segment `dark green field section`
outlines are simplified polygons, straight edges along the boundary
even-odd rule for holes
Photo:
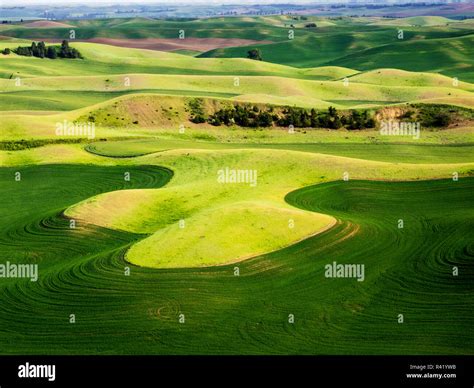
[[[39,279],[36,283],[26,279],[0,279],[0,354],[474,354],[474,334],[471,329],[474,316],[474,245],[472,237],[474,222],[474,179],[397,183],[355,181],[331,183],[308,187],[288,194],[287,202],[300,208],[332,214],[340,220],[334,228],[283,250],[229,266],[196,269],[158,270],[135,267],[124,261],[123,256],[128,247],[142,236],[81,224],[73,231],[61,214],[67,206],[102,192],[120,189],[161,187],[171,178],[170,171],[154,167],[114,167],[47,165],[33,167],[0,169],[0,262],[39,263]],[[324,265],[334,262],[365,265],[365,281],[359,282],[354,279],[329,279],[324,276]],[[131,182],[123,182],[123,170],[131,172]],[[14,172],[22,171],[22,182],[14,182]],[[405,324],[396,323],[398,314],[404,314]],[[69,314],[76,314],[76,324],[69,324]],[[404,219],[404,229],[397,229],[398,218]],[[295,324],[288,323],[288,314],[295,314]],[[125,266],[131,266],[131,276],[124,276]],[[458,277],[452,275],[452,266],[460,268]],[[233,274],[234,266],[240,267],[240,277]],[[179,314],[185,314],[185,323],[178,323]]]
[[[225,148],[232,149],[276,149],[316,153],[387,162],[416,163],[462,163],[474,161],[474,144],[443,145],[427,144],[417,144],[377,143],[297,143],[267,143],[247,143],[243,144],[233,143],[221,143],[173,139],[134,139],[91,143],[86,146],[86,150],[94,154],[110,157],[134,157],[167,150],[180,148],[221,149]]]
[[[153,93],[167,95],[206,96],[222,98],[230,98],[236,96],[237,94],[215,92],[208,92],[202,93],[191,90],[180,91],[167,89],[140,89],[136,90],[113,92],[83,91],[72,90],[56,91],[45,91],[41,90],[12,92],[3,92],[0,104],[0,111],[4,110],[8,111],[13,110],[29,110],[38,111],[45,110],[68,111],[89,106],[128,94],[147,93]]]
[[[404,40],[397,39],[398,28],[382,28],[366,27],[365,29],[347,30],[338,27],[333,29],[322,29],[310,34],[297,31],[294,39],[283,41],[268,45],[253,45],[259,48],[265,61],[297,67],[340,66],[355,69],[362,71],[380,68],[394,68],[411,71],[435,72],[454,77],[470,82],[474,79],[472,61],[474,36],[471,31],[464,32],[444,30],[440,28],[404,28]],[[249,47],[230,47],[216,49],[203,53],[198,57],[246,57]]]
[[[7,261],[14,262],[36,262],[46,271],[58,264],[63,265],[74,259],[84,258],[90,255],[94,255],[107,246],[107,242],[101,238],[111,232],[78,223],[75,230],[69,229],[69,220],[61,214],[68,207],[89,197],[114,190],[144,188],[160,188],[172,178],[172,172],[166,169],[153,166],[129,167],[107,167],[72,165],[44,165],[44,166],[5,168],[0,169],[1,192],[0,221],[0,263]],[[21,175],[21,181],[15,181],[15,175],[18,171]],[[129,234],[118,233],[117,238],[121,239]],[[130,173],[130,181],[125,180],[125,173]],[[2,284],[7,280],[1,279]]]
[[[84,22],[71,20],[66,22],[72,26],[76,33],[76,39],[86,39],[99,37],[112,38],[142,39],[151,38],[178,38],[181,30],[185,31],[186,37],[203,38],[243,38],[261,40],[271,38],[283,40],[287,38],[287,29],[266,24],[258,19],[247,22],[243,21],[239,18],[228,18],[224,19],[214,18],[187,20],[162,20],[143,19],[134,21],[129,19],[104,19],[88,20]],[[71,27],[56,28],[35,28],[18,25],[3,31],[8,37],[45,39],[49,38],[68,39]]]
[[[362,71],[380,68],[394,68],[412,71],[435,72],[470,82],[474,81],[473,53],[474,37],[472,28],[468,25],[463,28],[454,24],[435,26],[403,26],[403,40],[398,37],[400,27],[395,25],[374,25],[370,20],[344,17],[331,20],[332,25],[320,25],[316,28],[306,28],[300,23],[296,23],[292,20],[269,21],[264,18],[255,18],[249,21],[238,17],[212,18],[196,20],[146,20],[108,19],[82,22],[78,21],[67,21],[76,33],[76,39],[83,40],[95,38],[135,39],[158,38],[177,39],[180,31],[184,31],[187,38],[235,38],[256,40],[255,44],[248,46],[217,48],[200,54],[199,57],[246,58],[249,48],[260,48],[264,61],[303,68],[332,65],[343,66]],[[26,27],[20,24],[11,26],[2,30],[1,35],[26,39],[68,39],[71,27],[57,28],[38,28]],[[102,63],[93,63],[97,74],[119,74],[128,72],[126,64],[116,64],[112,66]],[[146,67],[134,66],[134,73],[174,73],[168,68],[161,68],[158,60],[155,67]],[[23,71],[23,63],[18,63],[17,71]],[[177,69],[177,73],[187,74],[186,69]],[[1,77],[7,77],[11,74],[3,73]],[[290,29],[295,34],[289,38]]]
[[[404,41],[400,44],[394,43],[370,48],[358,54],[349,54],[336,60],[331,61],[325,64],[330,65],[337,63],[338,66],[345,66],[349,64],[354,68],[361,70],[376,68],[393,67],[404,70],[432,72],[460,78],[469,82],[474,81],[474,67],[471,59],[474,54],[474,35],[470,35],[454,38],[423,40],[411,40]]]

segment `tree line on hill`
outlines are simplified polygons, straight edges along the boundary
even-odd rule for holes
[[[208,123],[215,126],[227,125],[228,126],[235,125],[243,127],[269,127],[276,126],[280,127],[309,128],[321,128],[338,129],[342,127],[352,130],[371,128],[375,128],[375,120],[367,110],[361,111],[353,110],[347,115],[340,114],[335,107],[330,106],[326,111],[319,111],[312,109],[309,111],[303,108],[295,107],[286,107],[278,112],[271,106],[261,110],[258,106],[244,105],[234,105],[219,109],[213,114],[206,117],[202,109],[193,109],[191,114],[190,121],[197,123]],[[193,103],[195,108],[197,104]]]
[[[77,58],[82,59],[83,57],[77,49],[70,47],[67,40],[63,40],[60,46],[54,45],[50,46],[46,46],[44,42],[32,42],[30,46],[20,46],[15,49],[11,50],[7,48],[2,51],[2,55],[9,55],[12,50],[15,54],[25,56],[31,56],[41,58],[47,58],[51,59],[62,58]]]

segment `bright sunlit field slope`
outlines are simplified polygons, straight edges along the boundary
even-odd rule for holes
[[[156,93],[164,95],[201,96],[229,99],[247,102],[326,108],[331,105],[341,108],[358,108],[410,102],[424,101],[473,107],[473,86],[463,74],[471,65],[471,55],[465,54],[461,42],[469,42],[470,34],[462,37],[436,38],[398,42],[394,54],[399,55],[400,51],[410,54],[414,44],[418,55],[409,55],[410,60],[419,57],[419,52],[428,53],[432,50],[421,50],[420,45],[447,50],[442,61],[427,58],[423,59],[430,63],[441,63],[446,66],[455,61],[454,69],[459,67],[459,73],[454,78],[433,73],[403,71],[390,68],[398,67],[397,59],[391,57],[380,69],[360,72],[368,67],[356,65],[366,58],[366,52],[379,49],[372,38],[365,41],[364,49],[349,61],[341,57],[329,66],[309,67],[296,67],[243,58],[198,58],[166,52],[118,47],[94,43],[72,42],[72,46],[80,50],[85,59],[58,59],[54,60],[14,55],[0,55],[0,88],[2,95],[0,110],[29,110],[64,111],[88,106],[130,93]],[[0,49],[27,44],[27,40],[0,40]],[[445,39],[457,46],[456,53],[450,51],[449,44],[441,44],[438,39]],[[382,54],[386,55],[393,43],[381,45]],[[441,73],[441,69],[417,67],[416,71],[425,70]],[[336,42],[328,41],[329,47],[339,50]],[[382,37],[384,32],[375,31],[366,33]],[[278,52],[275,45],[270,45],[273,54]],[[349,80],[349,84],[344,83],[345,76]],[[340,63],[347,65],[341,68]]]
[[[150,138],[96,142],[87,145],[86,149],[94,154],[116,158],[140,156],[156,152],[160,152],[172,149],[278,149],[316,153],[387,162],[410,163],[453,163],[474,162],[474,134],[472,129],[464,128],[457,130],[451,130],[449,136],[445,133],[433,132],[424,135],[421,141],[413,139],[409,143],[401,135],[396,139],[389,139],[373,131],[364,131],[348,141],[347,130],[337,134],[325,131],[301,132],[289,135],[278,131],[263,134],[259,131],[252,132],[239,130],[222,131],[200,130],[189,129],[186,136],[177,135],[170,132],[161,132],[160,136]],[[208,138],[203,142],[202,138]]]
[[[276,42],[260,46],[265,62],[245,59],[247,48],[217,49],[200,57],[79,42],[70,43],[84,54],[85,60],[51,60],[0,54],[0,188],[0,261],[40,264],[38,283],[23,279],[3,279],[0,283],[0,354],[15,354],[473,354],[473,256],[474,133],[470,122],[447,128],[423,128],[419,138],[381,135],[376,129],[355,131],[297,128],[294,134],[280,128],[242,128],[189,123],[189,101],[200,95],[206,108],[247,101],[326,109],[329,104],[341,109],[377,107],[391,114],[407,103],[435,102],[472,108],[473,80],[469,25],[458,29],[437,18],[405,20],[405,42],[395,41],[398,25],[377,25],[374,18],[312,18],[305,21],[286,17],[218,18],[183,21],[162,20],[132,19],[60,21],[53,26],[0,26],[0,34],[26,38],[22,41],[0,40],[0,48],[28,44],[32,36],[59,38],[73,26],[80,37],[171,38],[184,25],[190,37],[236,37]],[[326,263],[365,264],[365,280],[328,278],[324,275]],[[95,138],[56,135],[56,124],[92,119],[96,125]],[[224,170],[245,170],[252,178],[235,183],[218,180]],[[294,41],[287,41],[291,23],[297,32]],[[78,317],[75,326],[67,323],[71,311]],[[399,313],[405,314],[405,325],[396,323]],[[288,324],[289,313],[296,317],[295,324]],[[316,29],[304,27],[307,22],[317,23]],[[186,324],[179,324],[180,313],[186,316]],[[459,268],[459,276],[452,275],[453,265]]]
[[[474,88],[472,84],[460,81],[453,83],[449,78],[434,74],[401,72],[397,70],[382,69],[369,73],[362,73],[347,78],[347,83],[342,80],[306,80],[289,77],[261,76],[239,76],[236,81],[236,76],[208,75],[138,74],[134,73],[104,76],[86,76],[34,77],[21,79],[21,84],[17,86],[15,79],[0,80],[3,97],[0,106],[1,110],[44,110],[48,111],[77,109],[115,98],[123,95],[141,93],[195,97],[209,97],[262,104],[293,105],[309,108],[325,109],[330,105],[340,108],[355,108],[374,107],[395,104],[425,102],[447,104],[468,107],[474,107]],[[251,63],[255,61],[243,60]]]
[[[94,43],[72,42],[71,46],[77,48],[85,58],[81,60],[52,59],[20,56],[13,54],[0,56],[0,74],[5,78],[9,78],[11,74],[22,77],[43,76],[66,76],[105,75],[135,73],[158,74],[229,75],[263,75],[286,76],[313,79],[329,79],[356,72],[349,69],[340,69],[336,66],[322,69],[296,69],[292,67],[261,61],[251,61],[246,58],[230,58],[224,59],[214,58],[202,59],[174,53],[131,48],[126,48]],[[21,40],[0,40],[0,49],[9,48],[13,49],[19,46],[31,44],[31,41]]]
[[[394,19],[378,21],[373,24],[381,25],[406,26],[445,26],[451,23],[458,23],[458,21],[444,17],[438,16],[419,16],[415,17],[411,17]]]
[[[395,68],[411,71],[437,72],[463,80],[472,82],[474,78],[472,55],[473,28],[458,28],[470,24],[435,16],[422,16],[424,17],[402,18],[392,20],[372,18],[340,18],[331,21],[333,26],[319,25],[315,28],[306,28],[295,23],[293,38],[269,44],[255,45],[261,50],[263,58],[266,61],[300,67],[325,66],[329,65],[344,66],[363,71],[381,68]],[[201,57],[246,57],[246,47],[229,47],[215,49],[202,54]],[[403,36],[398,36],[400,28],[403,28]]]
[[[291,191],[277,206],[335,217],[339,223],[325,232],[278,251],[230,265],[182,269],[157,269],[132,265],[124,260],[124,255],[146,239],[143,235],[97,226],[79,219],[73,231],[61,211],[81,201],[122,191],[129,198],[129,191],[183,190],[214,175],[214,167],[221,161],[256,161],[256,150],[227,152],[173,151],[126,160],[94,157],[76,145],[36,148],[36,165],[25,166],[15,155],[7,153],[5,162],[16,165],[0,168],[1,193],[0,212],[0,259],[18,263],[40,263],[40,277],[37,283],[15,279],[1,282],[0,339],[3,354],[337,354],[472,354],[472,331],[467,330],[472,320],[472,243],[469,232],[472,227],[472,179],[413,182],[365,182],[356,180],[363,177],[378,179],[446,177],[455,168],[463,174],[473,165],[416,165],[371,163],[361,160],[288,152],[265,152],[260,158],[275,160],[279,166],[284,153],[297,173],[293,176],[279,168],[278,172],[284,175],[281,187],[265,196],[276,196],[294,188],[329,179],[336,181]],[[365,280],[324,278],[324,266],[335,261],[342,263],[363,263],[366,267]],[[344,183],[337,174],[348,168],[354,179]],[[66,322],[71,310],[81,319],[73,326]],[[151,164],[167,164],[176,172],[172,177],[169,171]],[[402,310],[407,324],[399,325],[396,319]],[[23,182],[14,182],[15,171],[22,171]],[[454,278],[451,273],[453,264],[460,268],[460,275]],[[405,219],[405,230],[397,229],[397,219]],[[62,157],[63,164],[52,164],[52,156]],[[186,314],[186,325],[179,324],[179,314]],[[288,325],[288,314],[295,314],[295,324]],[[124,172],[132,174],[130,183],[123,179]],[[124,267],[131,267],[131,276],[124,276]],[[239,237],[232,232],[231,240],[239,244]],[[191,198],[202,205],[204,198]],[[16,325],[8,326],[14,314]],[[236,264],[241,276],[234,276]],[[191,228],[190,238],[199,230]]]
[[[179,151],[167,151],[135,158],[132,163],[163,165],[175,171],[175,176],[167,187],[152,191],[120,191],[95,197],[75,205],[65,212],[68,216],[105,227],[139,233],[154,233],[132,247],[127,254],[127,259],[136,264],[154,267],[181,267],[223,264],[259,253],[280,248],[306,235],[313,234],[329,226],[333,221],[321,215],[299,214],[286,207],[282,199],[287,192],[314,182],[340,179],[347,170],[354,179],[382,179],[386,180],[421,179],[448,177],[455,171],[469,175],[474,163],[452,164],[396,164],[293,151],[265,150],[215,150],[203,151],[190,149]],[[220,169],[227,168],[255,169],[258,177],[255,187],[245,183],[233,184],[221,184],[217,179]],[[245,242],[241,245],[228,239],[230,234],[237,229]],[[294,219],[295,227],[289,228],[289,219]],[[185,220],[185,227],[179,228],[180,219]],[[266,223],[269,218],[273,220],[271,224]]]

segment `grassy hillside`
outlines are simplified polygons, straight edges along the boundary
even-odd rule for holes
[[[114,157],[128,157],[139,156],[171,149],[252,149],[278,149],[325,154],[370,160],[390,162],[423,163],[453,163],[474,162],[474,144],[455,144],[450,146],[446,145],[426,144],[386,143],[382,142],[382,137],[378,135],[378,142],[374,143],[363,142],[359,143],[353,140],[336,143],[336,139],[324,138],[324,134],[316,133],[324,142],[314,143],[315,136],[300,143],[269,142],[275,139],[267,138],[268,142],[252,143],[218,143],[212,135],[207,136],[215,141],[204,141],[197,136],[195,140],[185,140],[164,138],[140,139],[100,142],[96,142],[87,146],[87,150],[98,155]],[[287,136],[287,141],[295,141],[294,136]],[[371,131],[366,134],[367,138],[376,134]],[[346,134],[339,134],[339,139],[344,139]]]
[[[473,35],[454,37],[434,37],[426,39],[415,31],[404,31],[404,40],[397,40],[397,30],[368,33],[352,33],[352,35],[337,34],[319,37],[315,36],[304,37],[298,40],[259,46],[265,61],[300,67],[323,66],[342,66],[354,68],[360,71],[381,68],[395,68],[411,71],[438,72],[452,77],[457,76],[460,80],[473,81],[472,55]],[[241,47],[211,50],[200,57],[246,57],[246,49]]]
[[[70,44],[84,55],[84,60],[43,59],[31,57],[23,57],[12,54],[4,56],[0,54],[0,75],[4,78],[16,77],[53,76],[81,76],[106,75],[133,73],[161,74],[224,75],[234,76],[243,75],[278,75],[298,78],[317,79],[331,79],[355,73],[355,70],[336,67],[308,69],[296,69],[292,67],[240,58],[234,59],[208,59],[204,60],[180,54],[147,50],[118,47],[93,43],[85,43],[78,42]],[[8,47],[12,49],[32,42],[30,41],[10,41],[0,41],[0,50]]]
[[[342,28],[348,27],[359,28],[361,24],[349,18],[341,18],[331,19],[308,16],[306,20],[295,20],[292,16],[284,15],[282,16],[246,17],[218,17],[182,20],[176,19],[149,19],[145,18],[119,19],[71,20],[59,22],[64,25],[52,24],[47,27],[39,27],[31,23],[19,23],[11,25],[1,25],[0,30],[4,36],[20,38],[56,38],[63,39],[68,37],[71,28],[75,30],[77,39],[85,39],[97,37],[124,38],[178,38],[179,31],[184,31],[186,37],[201,38],[237,38],[278,41],[287,39],[287,32],[290,27],[300,30],[302,35],[311,35],[314,31],[303,26],[308,23],[314,22],[321,28],[335,27]]]
[[[68,20],[67,24],[72,25],[76,32],[76,39],[84,39],[96,37],[127,38],[178,38],[179,30],[184,30],[189,37],[208,38],[226,38],[230,37],[263,40],[269,37],[284,39],[285,32],[282,28],[284,23],[274,25],[255,18],[218,18],[187,20],[157,20],[141,18],[129,19],[112,19],[73,21]],[[32,37],[43,38],[56,38],[63,39],[69,36],[70,27],[35,28],[17,25],[0,28],[2,35],[20,38],[28,38]]]
[[[382,18],[268,16],[159,21],[142,18],[17,23],[0,25],[0,49],[30,44],[32,38],[64,38],[72,27],[78,38],[109,37],[124,39],[173,38],[184,28],[187,37],[241,38],[275,42],[250,46],[261,48],[264,61],[246,59],[248,47],[235,47],[210,51],[197,57],[194,49],[181,54],[71,41],[85,59],[45,59],[0,53],[0,262],[39,264],[39,280],[0,279],[0,354],[447,354],[474,354],[472,293],[474,284],[472,231],[474,216],[474,86],[472,24],[429,17],[389,20]],[[344,120],[361,111],[374,119],[375,127],[327,129],[301,124],[293,132],[278,115],[303,115],[297,107],[327,111],[328,106],[336,107]],[[227,126],[208,117],[233,104],[248,105],[245,115],[267,112],[274,126],[246,127],[234,116]],[[326,278],[325,266],[334,262],[365,265],[364,280]],[[384,135],[378,129],[383,119],[421,123],[420,136]],[[57,133],[57,125],[94,122],[95,136]],[[243,182],[222,182],[219,177],[223,170],[242,170],[254,178]],[[201,123],[189,121],[196,114],[202,115]],[[397,40],[398,29],[404,29],[404,40]],[[67,323],[71,313],[76,315],[76,324]],[[288,30],[295,30],[294,39],[288,39]],[[399,314],[404,314],[405,323],[397,323]]]
[[[472,180],[427,182],[399,183],[342,182],[307,188],[287,196],[290,203],[309,210],[330,213],[342,221],[339,225],[327,232],[280,251],[240,263],[240,276],[234,276],[234,265],[217,268],[186,270],[154,270],[132,266],[130,277],[124,275],[123,252],[138,239],[136,235],[79,223],[77,230],[70,230],[67,221],[58,215],[70,203],[98,191],[108,191],[123,187],[123,168],[55,166],[25,167],[23,187],[9,182],[15,169],[0,168],[3,191],[2,208],[7,210],[13,200],[23,204],[23,211],[2,219],[2,257],[11,261],[41,262],[41,278],[36,284],[27,280],[2,282],[3,302],[0,307],[1,327],[7,327],[14,312],[17,322],[8,331],[0,330],[0,340],[4,354],[219,354],[471,354],[471,332],[465,328],[473,318],[469,296],[472,291],[473,277],[469,264],[471,252],[467,238],[473,216],[465,210],[473,194]],[[362,263],[366,265],[365,281],[324,278],[324,265],[335,261],[342,263]],[[136,179],[134,188],[158,185],[160,171],[141,167],[131,170]],[[405,219],[406,229],[401,231],[395,227],[398,216]],[[453,265],[460,266],[460,275],[455,279],[450,272]],[[72,312],[76,315],[76,325],[65,324]],[[185,314],[186,324],[178,324],[178,314]],[[406,317],[403,325],[396,323],[400,312]],[[288,314],[295,314],[295,324],[288,324]],[[400,250],[389,250],[397,240]],[[18,234],[22,237],[20,246],[14,243]],[[444,306],[443,315],[438,314],[440,303]],[[69,259],[58,259],[62,251]],[[354,348],[354,336],[361,339]],[[59,196],[55,187],[63,187]],[[432,219],[429,227],[423,219]],[[466,333],[460,339],[458,331]]]
[[[287,245],[291,240],[315,233],[330,222],[326,219],[309,221],[302,218],[302,229],[296,229],[287,235],[283,233],[289,226],[284,219],[305,217],[284,210],[280,201],[287,191],[319,178],[324,181],[341,178],[345,168],[351,170],[356,177],[399,179],[413,177],[450,175],[454,166],[444,165],[405,165],[403,173],[394,165],[376,162],[350,161],[351,167],[347,165],[348,159],[311,153],[295,153],[290,151],[260,150],[256,153],[252,150],[204,151],[195,149],[188,157],[185,151],[171,150],[138,158],[139,163],[148,164],[159,159],[160,164],[175,170],[176,174],[171,184],[165,189],[145,192],[135,190],[110,193],[85,201],[67,210],[68,216],[110,228],[143,233],[154,233],[153,236],[134,246],[127,256],[133,263],[154,267],[197,266],[213,263],[220,264],[256,253]],[[258,182],[254,187],[248,183],[229,185],[220,183],[217,178],[219,170],[226,168],[235,169],[236,167],[257,170]],[[249,244],[225,244],[230,226],[243,228],[238,234],[250,233],[245,240]],[[276,226],[270,229],[260,221],[262,214],[273,214],[276,223],[279,219],[281,230]],[[190,227],[184,230],[186,239],[180,234],[177,222],[185,218]],[[205,225],[212,225],[213,233],[204,233],[203,220]],[[158,242],[173,241],[166,249]],[[309,173],[308,168],[315,165],[321,166]],[[305,225],[313,225],[314,229],[304,229]],[[230,222],[233,218],[239,220],[237,225]],[[334,172],[325,169],[330,163]],[[288,158],[293,162],[288,166]],[[190,202],[185,198],[194,198]],[[436,166],[438,173],[433,173]],[[217,252],[212,251],[218,246]]]
[[[414,74],[404,73],[397,85],[394,77],[400,78],[389,70],[380,71],[349,78],[347,83],[342,80],[326,81],[304,80],[287,77],[261,76],[239,76],[236,80],[235,76],[199,75],[173,75],[131,74],[100,76],[90,76],[36,77],[23,79],[20,86],[16,86],[15,79],[0,81],[5,98],[0,105],[0,110],[24,110],[29,109],[60,110],[82,107],[119,96],[134,93],[151,93],[165,95],[215,97],[243,101],[281,105],[293,105],[306,107],[326,108],[330,105],[348,108],[379,106],[409,102],[419,102],[442,99],[442,103],[455,105],[473,107],[473,84],[462,82],[455,84],[446,77],[426,74]],[[44,97],[35,109],[34,99]],[[89,100],[87,91],[91,91]],[[65,97],[58,97],[58,92]]]
[[[404,18],[394,19],[383,21],[378,21],[373,24],[381,25],[404,26],[443,26],[448,25],[451,23],[455,24],[460,22],[455,20],[444,17],[438,16],[416,16],[414,17],[410,17]]]
[[[452,77],[456,77],[460,80],[465,81],[472,82],[474,79],[473,65],[472,60],[474,52],[474,35],[468,35],[463,37],[441,39],[404,41],[367,49],[364,53],[350,54],[327,63],[325,65],[337,63],[340,67],[350,63],[352,67],[361,70],[369,70],[374,68],[395,67],[404,70],[428,72],[440,73]]]
[[[471,47],[472,31],[456,28],[458,23],[452,20],[448,27],[439,17],[421,17],[417,18],[397,19],[393,21],[381,20],[374,24],[372,19],[367,24],[342,21],[338,21],[335,26],[312,29],[309,34],[306,28],[296,29],[294,38],[268,45],[254,45],[260,48],[265,61],[300,67],[306,67],[332,65],[343,65],[360,70],[369,70],[386,67],[392,67],[413,71],[434,71],[453,76],[454,70],[450,67],[457,62],[472,63]],[[204,53],[200,57],[245,57],[248,49],[244,47],[234,47],[232,48],[220,48]],[[459,67],[457,70],[459,79],[473,80],[472,69]],[[399,27],[404,27],[402,41],[398,37]],[[420,59],[415,53],[425,53]],[[453,51],[456,45],[459,52]],[[447,51],[454,56],[446,55]],[[384,57],[378,54],[385,53]],[[443,27],[437,27],[438,23]]]
[[[452,77],[445,76],[440,74],[420,72],[412,72],[396,69],[379,69],[358,73],[350,77],[350,81],[380,85],[393,86],[403,86],[416,87],[420,86],[443,87],[452,88],[456,83],[457,87],[465,90],[474,91],[474,86],[472,83],[466,83],[460,80],[454,81]]]
[[[123,39],[151,39],[155,38],[178,39],[179,31],[184,31],[186,38],[239,38],[275,42],[271,44],[256,44],[251,47],[258,47],[262,50],[264,61],[303,68],[330,65],[340,65],[359,70],[369,70],[385,67],[393,67],[406,70],[437,72],[452,76],[457,72],[458,78],[473,81],[474,73],[471,67],[459,67],[453,68],[453,64],[464,62],[472,65],[471,40],[474,29],[469,23],[456,21],[436,16],[423,16],[388,20],[384,18],[328,18],[307,17],[306,21],[288,16],[280,17],[251,17],[217,18],[190,20],[113,19],[86,21],[67,21],[76,32],[76,39],[106,38]],[[26,39],[63,39],[68,38],[70,27],[34,28],[19,24],[0,26],[0,35]],[[216,48],[204,53],[200,57],[246,58],[249,47]],[[123,66],[116,64],[109,72],[114,73],[124,72]],[[398,40],[398,30],[403,27],[403,40]],[[316,28],[304,27],[310,23],[316,23]],[[143,69],[136,72],[144,72],[148,64],[142,63]],[[106,72],[99,65],[95,72]],[[405,47],[408,43],[415,44],[415,48]],[[421,59],[413,54],[423,52]],[[418,45],[426,45],[426,49],[420,50]],[[217,67],[215,73],[225,73]],[[149,69],[147,73],[155,73],[158,71]],[[445,55],[447,49],[453,56]],[[182,66],[181,71],[186,70],[188,66]],[[290,29],[294,35],[290,38],[289,33]],[[379,56],[380,52],[385,52],[385,56]],[[457,46],[459,52],[454,51]]]

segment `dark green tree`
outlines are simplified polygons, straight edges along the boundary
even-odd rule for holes
[[[263,60],[262,55],[260,49],[256,48],[258,49],[253,49],[248,51],[248,53],[247,57],[250,59],[262,61]]]
[[[59,56],[63,58],[68,58],[70,50],[69,45],[67,40],[63,40],[60,48],[60,52]]]
[[[311,127],[318,127],[318,118],[316,110],[313,108],[310,113],[310,119]]]
[[[37,46],[35,42],[32,42],[31,47],[31,54],[36,57],[39,57],[39,51]]]
[[[42,41],[43,42],[39,42],[37,46],[38,53],[38,57],[43,58],[46,56],[46,50],[47,50],[44,42]]]
[[[46,53],[46,57],[52,59],[56,59],[57,57],[57,53],[55,48],[51,46],[50,45],[47,49]]]

